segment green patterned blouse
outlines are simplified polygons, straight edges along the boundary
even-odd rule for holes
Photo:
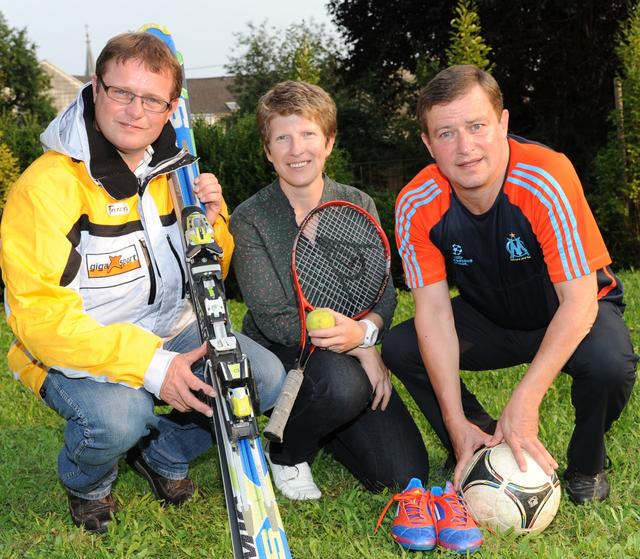
[[[296,300],[291,280],[291,253],[297,229],[294,211],[276,180],[239,205],[231,217],[231,230],[235,240],[235,248],[232,263],[247,309],[243,324],[243,332],[263,345],[278,344],[289,346],[298,345],[300,330]],[[365,193],[353,187],[334,182],[325,175],[321,203],[333,200],[344,200],[357,204],[379,219],[373,200]],[[383,318],[386,330],[390,325],[396,303],[395,290],[391,279],[383,297],[373,310]]]

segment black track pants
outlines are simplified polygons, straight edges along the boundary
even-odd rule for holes
[[[621,413],[629,398],[635,381],[638,356],[634,353],[628,330],[622,319],[622,312],[618,306],[609,302],[600,302],[598,315],[592,328],[562,369],[573,378],[571,398],[575,411],[575,427],[567,452],[568,466],[589,476],[603,470],[605,459],[604,435]],[[477,371],[498,369],[531,362],[543,339],[546,329],[527,331],[512,330],[499,327],[474,309],[459,296],[451,300],[460,347],[460,369]],[[410,319],[392,329],[383,340],[383,358],[386,364],[403,383],[415,400],[446,448],[452,450],[451,443],[442,418],[439,406],[418,349],[414,321]],[[491,419],[474,396],[461,382],[463,408],[468,419],[490,433]]]

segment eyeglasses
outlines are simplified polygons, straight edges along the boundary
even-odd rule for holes
[[[107,86],[101,77],[98,77],[99,81],[105,91],[106,95],[111,99],[122,105],[127,105],[133,102],[135,98],[141,98],[142,107],[147,111],[155,113],[163,113],[169,110],[171,103],[154,97],[138,95],[125,89],[115,86]]]

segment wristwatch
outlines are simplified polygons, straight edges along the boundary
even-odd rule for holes
[[[375,323],[368,319],[362,319],[357,322],[365,324],[366,329],[364,337],[362,344],[358,347],[365,348],[371,347],[375,345],[378,337],[379,330]]]

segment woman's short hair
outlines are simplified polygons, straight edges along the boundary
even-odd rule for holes
[[[337,111],[335,103],[329,94],[319,86],[301,81],[288,80],[278,83],[260,98],[257,107],[257,121],[263,145],[267,147],[270,137],[270,122],[276,116],[287,116],[295,114],[316,122],[327,139],[336,135],[337,129]]]

